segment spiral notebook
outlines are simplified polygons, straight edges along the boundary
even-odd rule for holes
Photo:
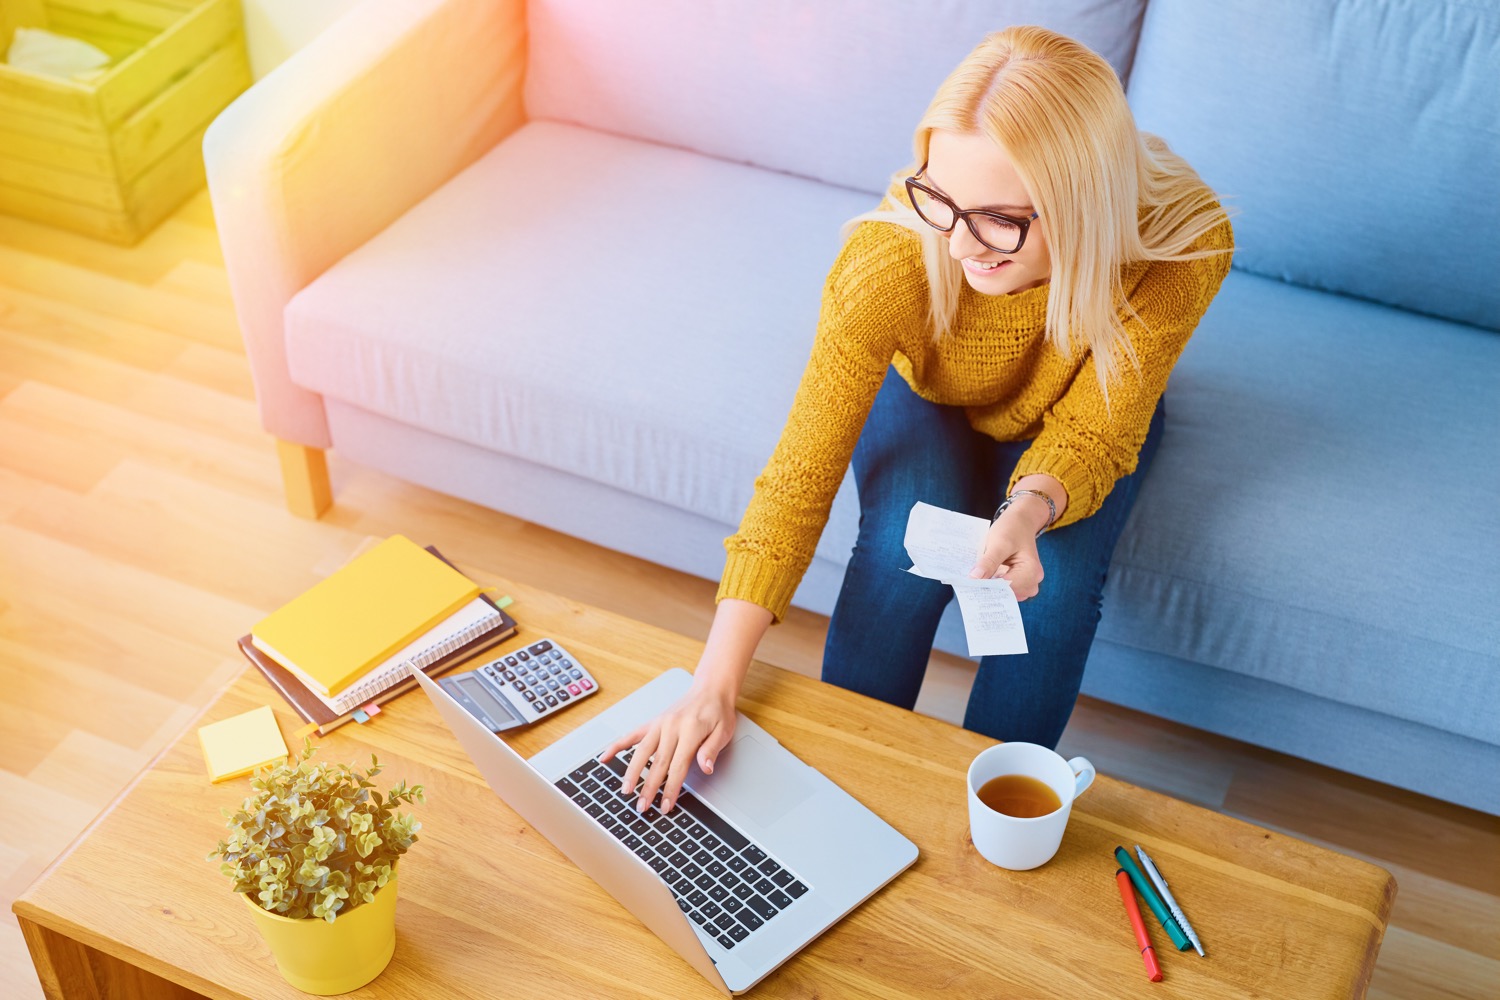
[[[476,599],[478,584],[399,533],[374,544],[319,582],[259,621],[250,631],[257,648],[300,677],[307,687],[335,699],[375,671],[390,665],[391,658]]]
[[[306,722],[315,723],[321,736],[354,718],[354,711],[372,704],[381,704],[415,687],[414,668],[434,677],[509,638],[519,630],[516,622],[486,595],[482,595],[376,668],[337,697],[329,698],[310,688],[302,679],[259,649],[250,634],[241,637],[237,644],[245,656]],[[425,549],[438,559],[448,562],[435,547],[429,546]]]
[[[388,688],[410,677],[414,670],[424,669],[488,631],[505,619],[503,612],[482,595],[400,650],[336,696],[329,697],[314,689],[309,689],[330,709],[341,714],[362,706]]]

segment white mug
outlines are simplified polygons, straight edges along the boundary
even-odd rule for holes
[[[1095,767],[1084,757],[1066,760],[1052,750],[1036,744],[1013,742],[990,747],[980,753],[971,764],[967,778],[971,838],[978,852],[993,864],[1010,870],[1029,870],[1046,863],[1058,850],[1074,800],[1091,785],[1096,775]],[[1037,779],[1051,788],[1060,799],[1061,807],[1046,815],[1030,818],[1013,817],[993,810],[979,799],[978,790],[987,782],[998,777],[1018,774]]]

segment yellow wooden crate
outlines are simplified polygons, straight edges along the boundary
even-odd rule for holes
[[[32,0],[31,14],[23,23],[87,41],[112,56],[102,76],[87,84],[46,77],[0,63],[0,212],[69,228],[118,243],[133,244],[204,184],[201,139],[210,121],[251,82],[239,0]],[[0,50],[8,49],[16,24],[0,24]]]

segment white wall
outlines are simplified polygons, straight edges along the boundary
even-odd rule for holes
[[[260,79],[296,51],[312,40],[330,23],[349,10],[359,5],[363,0],[242,0],[251,68],[255,79]]]

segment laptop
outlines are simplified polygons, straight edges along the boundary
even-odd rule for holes
[[[718,755],[712,776],[693,765],[677,806],[664,816],[653,805],[644,815],[634,812],[635,796],[618,793],[629,751],[605,763],[597,758],[618,736],[644,724],[683,697],[692,682],[687,670],[666,671],[527,760],[521,757],[422,671],[414,674],[494,792],[724,994],[742,994],[913,863],[919,854],[915,845],[816,770],[789,753],[763,728],[739,713],[733,742]]]

